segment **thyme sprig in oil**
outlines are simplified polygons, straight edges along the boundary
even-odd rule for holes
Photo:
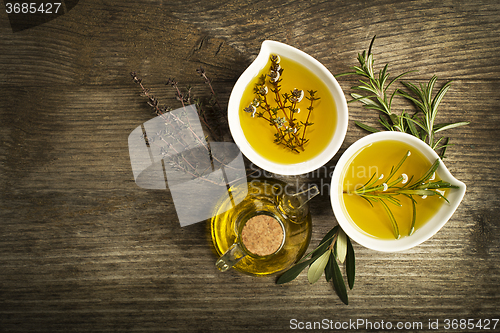
[[[243,110],[251,115],[251,117],[261,118],[266,121],[275,128],[274,139],[274,143],[281,145],[294,152],[299,153],[305,150],[305,146],[310,141],[307,137],[308,127],[315,125],[310,121],[310,117],[315,107],[315,102],[321,98],[316,95],[317,91],[311,90],[307,90],[307,97],[304,90],[296,88],[288,92],[283,93],[281,87],[284,69],[280,65],[280,56],[274,54],[270,56],[271,64],[268,73],[260,76],[254,88],[255,99]],[[302,102],[304,98],[308,101],[306,108],[307,114],[305,121],[299,120],[297,116],[301,111],[300,107],[304,107]]]

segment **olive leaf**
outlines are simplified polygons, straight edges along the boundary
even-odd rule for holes
[[[302,271],[304,269],[312,263],[315,259],[316,258],[311,258],[311,259],[301,262],[300,262],[293,266],[282,274],[275,283],[279,284],[283,284],[291,281],[295,279]]]
[[[330,256],[327,264],[324,270],[325,274],[325,278],[328,283],[331,280],[332,276],[333,268],[332,270],[333,261],[336,257],[336,255],[334,252],[333,255]]]
[[[308,270],[307,277],[308,275],[308,281],[312,284],[318,281],[319,279],[323,273],[332,253],[331,249],[326,251],[317,259],[311,264]]]
[[[316,283],[324,271],[327,282],[331,280],[334,288],[337,294],[344,304],[348,304],[347,290],[342,273],[337,262],[337,258],[342,258],[346,266],[346,272],[349,288],[353,289],[355,274],[355,257],[353,248],[349,238],[341,228],[337,225],[328,232],[323,238],[318,247],[305,256],[296,264],[281,275],[277,280],[276,284],[281,284],[289,282],[296,278],[302,270],[309,266],[307,275],[309,283]]]
[[[337,235],[336,249],[337,251],[337,259],[342,263],[344,263],[346,257],[347,251],[347,236],[344,231],[340,229]]]
[[[332,260],[332,266],[331,264],[333,285],[335,290],[337,294],[344,304],[348,305],[348,297],[347,292],[342,274],[336,260]]]
[[[353,246],[348,236],[347,239],[347,245],[346,266],[346,271],[349,288],[352,290],[354,285],[355,277],[355,256]]]
[[[295,279],[303,270],[317,259],[327,251],[333,240],[335,236],[339,226],[335,226],[324,236],[318,247],[305,256],[296,264],[283,273],[276,281],[277,284],[283,284],[291,281]],[[312,257],[306,260],[310,255]]]

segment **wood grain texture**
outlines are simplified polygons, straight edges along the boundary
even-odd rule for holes
[[[290,320],[338,322],[361,319],[377,322],[423,322],[423,331],[428,331],[428,321],[438,319],[443,330],[444,319],[478,319],[499,318],[500,201],[500,122],[498,85],[500,76],[500,4],[496,1],[359,1],[149,1],[83,0],[67,14],[37,27],[14,33],[3,10],[0,17],[0,332],[149,332],[290,331]],[[165,84],[168,78],[176,78],[182,87],[192,85],[195,95],[209,99],[210,92],[194,69],[203,66],[212,79],[224,108],[235,81],[256,55],[263,40],[272,39],[291,44],[313,55],[335,74],[344,72],[356,63],[356,55],[367,48],[373,35],[378,35],[374,49],[377,69],[389,62],[392,75],[417,68],[407,79],[423,82],[438,74],[438,85],[455,80],[440,107],[439,122],[471,121],[470,125],[449,131],[454,146],[449,149],[445,162],[450,171],[467,185],[466,197],[450,221],[433,238],[412,250],[391,254],[375,252],[354,244],[357,262],[356,287],[349,292],[350,306],[343,306],[334,293],[332,285],[322,280],[311,286],[304,272],[290,284],[275,285],[275,277],[251,277],[232,271],[220,274],[214,265],[216,258],[206,222],[180,228],[169,190],[143,190],[134,183],[128,152],[127,139],[132,130],[154,116],[128,73],[135,70],[161,102],[172,107],[178,106],[173,89]],[[342,152],[366,133],[353,125],[356,119],[377,126],[377,114],[350,103],[348,133],[339,153],[319,172],[306,178],[326,192],[329,188],[329,174]],[[327,195],[313,199],[313,248],[336,222]],[[356,83],[353,77],[342,77],[338,80],[347,95]],[[393,104],[398,111],[411,105],[397,99]]]

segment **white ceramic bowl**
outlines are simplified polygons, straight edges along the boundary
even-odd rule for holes
[[[466,185],[453,177],[442,161],[437,170],[441,179],[459,187],[458,189],[452,189],[447,197],[450,203],[445,203],[441,207],[431,219],[411,235],[392,240],[378,239],[366,234],[357,227],[348,214],[342,202],[342,193],[343,189],[341,183],[343,177],[344,171],[349,164],[353,156],[362,148],[371,143],[386,140],[393,140],[402,141],[413,147],[420,152],[432,163],[439,157],[434,150],[429,147],[426,143],[411,135],[399,132],[384,131],[368,135],[357,141],[348,148],[340,158],[333,172],[331,184],[331,201],[333,210],[338,223],[348,236],[362,246],[375,250],[386,252],[395,252],[409,249],[420,244],[430,238],[443,227],[453,214],[459,205],[465,194],[466,189]]]
[[[343,141],[347,130],[348,112],[346,100],[343,92],[339,84],[329,70],[318,61],[309,55],[295,48],[285,44],[267,40],[262,43],[261,49],[257,57],[238,79],[230,95],[228,106],[228,117],[230,130],[233,138],[243,154],[252,162],[259,167],[270,172],[283,175],[298,175],[307,173],[315,170],[327,163],[336,153],[340,147]],[[315,74],[319,79],[323,81],[328,88],[335,102],[337,111],[337,122],[334,134],[328,145],[320,154],[313,158],[304,162],[292,164],[281,164],[270,161],[259,154],[249,144],[244,134],[240,124],[240,101],[244,91],[250,82],[260,71],[266,65],[271,54],[278,54],[300,63],[305,66]]]

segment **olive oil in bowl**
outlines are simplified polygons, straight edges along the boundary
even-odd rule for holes
[[[337,112],[334,100],[326,85],[313,72],[303,65],[282,55],[278,55],[280,59],[279,66],[283,70],[279,78],[279,97],[274,91],[269,74],[272,64],[271,59],[246,87],[241,98],[239,114],[241,127],[246,138],[251,147],[260,155],[267,160],[280,164],[293,164],[307,161],[315,157],[326,149],[334,134],[337,120]],[[293,112],[289,109],[285,109],[285,114],[280,109],[276,113],[266,112],[263,100],[257,106],[255,112],[245,112],[246,108],[251,105],[256,97],[262,98],[255,89],[264,76],[265,80],[264,86],[267,88],[266,101],[272,108],[276,108],[280,105],[287,105],[285,94],[292,96],[293,90],[302,91],[305,96],[298,103],[288,102],[289,107],[293,107],[299,112]],[[291,149],[282,143],[276,142],[280,140],[285,141],[290,140],[290,134],[286,134],[281,138],[277,137],[277,128],[269,120],[273,117],[283,118],[283,123],[278,125],[285,133],[294,122],[297,138],[290,143],[296,147]],[[317,100],[311,102],[309,93],[312,89]],[[305,143],[302,147],[302,138]],[[310,107],[314,108],[309,112]],[[290,121],[293,116],[294,120]]]
[[[362,246],[378,251],[393,252],[406,250],[425,242],[443,227],[452,216],[458,207],[466,192],[466,185],[455,178],[450,172],[434,150],[422,140],[409,134],[395,131],[382,131],[365,136],[349,146],[339,159],[332,175],[330,195],[332,208],[339,225],[350,238]]]
[[[431,167],[432,163],[421,153],[408,144],[401,141],[391,140],[385,140],[372,143],[359,150],[345,169],[342,183],[343,189],[342,201],[345,209],[356,226],[366,234],[376,238],[385,239],[395,239],[392,226],[386,210],[381,202],[371,202],[360,196],[353,193],[355,189],[361,187],[372,179],[372,181],[381,178],[379,184],[391,172],[391,168],[397,165],[403,155],[410,153],[393,178],[395,179],[402,174],[409,178],[405,183],[421,178],[427,170]],[[398,225],[400,236],[410,235],[412,226],[416,231],[429,220],[446,202],[441,196],[437,195],[428,196],[416,195],[411,196],[415,200],[416,216],[414,224],[412,223],[413,215],[413,205],[410,196],[398,195],[393,197],[399,201],[400,206],[390,202],[387,203]],[[440,179],[437,173],[432,177],[435,182]],[[441,195],[446,196],[448,191],[443,189]],[[383,188],[376,193],[384,194]],[[398,184],[401,188],[404,184]]]

